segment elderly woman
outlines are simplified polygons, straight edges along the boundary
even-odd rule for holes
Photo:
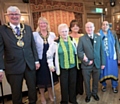
[[[46,55],[47,49],[48,51],[49,46],[54,40],[56,37],[54,33],[52,32],[50,32],[50,30],[48,22],[44,17],[40,17],[38,20],[38,26],[36,30],[36,32],[33,32],[34,36],[34,38],[36,45],[37,50],[39,58],[40,66],[39,70],[37,70],[36,75],[37,85],[41,94],[41,100],[42,104],[46,104],[46,101],[44,93],[45,89],[46,88],[47,88],[50,100],[53,101],[53,97],[52,93],[51,82],[50,72],[47,61]],[[58,80],[57,75],[54,75],[57,73],[53,73],[54,82],[57,82]]]
[[[61,95],[61,104],[68,104],[68,102],[72,103],[73,104],[79,104],[76,101],[76,76],[77,72],[76,65],[76,55],[77,53],[76,48],[76,44],[74,40],[70,37],[69,36],[69,29],[67,25],[65,24],[60,24],[58,27],[58,32],[60,36],[60,38],[53,43],[52,43],[47,52],[47,57],[48,65],[51,71],[55,71],[56,69],[57,74],[60,75],[60,79]],[[53,61],[54,53],[55,55],[55,65],[54,67]]]
[[[84,35],[82,34],[77,33],[79,32],[80,27],[77,20],[72,20],[70,23],[70,36],[74,38],[78,45],[79,38]],[[80,59],[78,62],[79,62],[79,69],[77,71],[77,75],[76,88],[76,94],[78,94],[82,95],[84,91],[83,86],[83,78],[81,64]]]

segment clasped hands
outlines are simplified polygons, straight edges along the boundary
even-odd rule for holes
[[[83,61],[88,62],[88,59],[86,55],[84,53]],[[93,60],[90,60],[88,64],[88,65],[92,65],[93,64]],[[104,69],[105,67],[105,65],[101,65],[101,69]]]
[[[86,55],[84,53],[83,61],[88,62],[88,59]],[[93,60],[90,60],[88,65],[89,65],[93,64]]]

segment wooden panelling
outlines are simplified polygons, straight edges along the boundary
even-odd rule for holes
[[[21,13],[21,22],[27,23],[26,24],[31,26],[33,29],[33,23],[32,16],[30,8],[30,5],[27,3],[23,3],[22,0],[19,0],[15,2],[5,2],[1,1],[1,5],[0,3],[2,9],[1,10],[0,14],[1,13],[0,17],[1,16],[2,16],[1,19],[3,25],[4,23],[8,22],[7,15],[6,16],[6,11],[9,6],[16,6],[20,9]],[[16,0],[12,0],[14,1]]]

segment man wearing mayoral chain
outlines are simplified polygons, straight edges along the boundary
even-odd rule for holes
[[[13,104],[23,104],[22,101],[22,86],[23,78],[24,80],[25,78],[28,89],[28,94],[29,104],[36,104],[37,97],[36,88],[36,71],[40,66],[37,53],[33,36],[32,31],[30,27],[24,24],[20,23],[21,14],[19,8],[15,6],[9,6],[7,10],[7,15],[9,22],[1,26],[0,27],[0,74],[1,80],[5,74],[3,74],[5,70],[5,72],[7,80],[10,85],[12,94],[12,100]]]

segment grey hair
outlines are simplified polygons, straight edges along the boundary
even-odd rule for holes
[[[20,9],[18,7],[14,6],[11,6],[7,8],[7,14],[9,14],[9,12],[14,12],[18,11],[19,14],[21,14]]]

